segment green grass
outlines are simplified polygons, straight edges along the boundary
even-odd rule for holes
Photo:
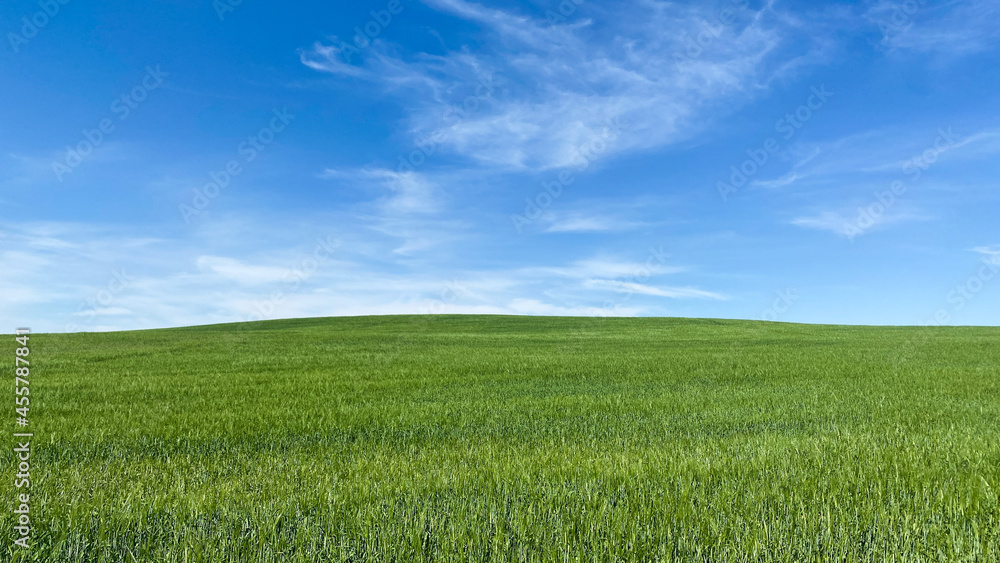
[[[119,333],[32,336],[33,542],[30,552],[4,545],[0,558],[18,561],[372,561],[1000,561],[1000,329],[814,326],[714,320],[541,318],[490,316],[399,317],[298,320]],[[3,498],[14,500],[13,456],[8,448]],[[2,510],[0,525],[12,539],[10,509]]]

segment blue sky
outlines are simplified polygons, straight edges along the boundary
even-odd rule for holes
[[[483,313],[713,317],[856,324],[996,324],[1000,316],[1000,180],[1000,12],[992,1],[920,2],[693,2],[554,0],[477,3],[460,0],[413,0],[289,3],[169,0],[154,2],[4,2],[0,142],[0,314],[7,326],[59,332],[146,328],[291,317],[407,313]]]

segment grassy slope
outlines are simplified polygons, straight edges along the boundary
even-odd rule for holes
[[[32,428],[38,435],[33,461],[36,559],[57,561],[459,561],[672,561],[960,560],[1000,560],[1000,444],[1000,330],[989,328],[882,328],[789,325],[734,321],[443,316],[315,319],[106,334],[32,336]],[[5,464],[5,496],[13,499],[11,464]],[[0,527],[11,530],[10,511],[2,511]]]

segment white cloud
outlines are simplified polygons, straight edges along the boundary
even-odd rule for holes
[[[868,185],[855,179],[860,176],[894,172],[899,180],[912,181],[914,167],[925,169],[961,160],[974,160],[988,158],[1000,151],[1000,132],[995,128],[973,130],[981,124],[945,125],[910,124],[905,126],[860,132],[817,143],[795,144],[788,148],[794,162],[782,176],[772,180],[761,180],[753,183],[765,187],[783,187],[793,183],[814,185],[832,181],[838,184]],[[925,155],[932,153],[932,161],[924,162]],[[842,180],[846,177],[856,178],[848,183]]]
[[[199,256],[196,261],[197,267],[204,272],[210,272],[224,279],[246,285],[256,285],[279,282],[289,274],[289,269],[266,266],[260,266],[245,263],[233,258],[213,256]]]
[[[796,226],[812,229],[828,231],[851,240],[856,236],[877,228],[883,228],[887,226],[906,222],[930,220],[929,216],[908,211],[904,209],[895,209],[876,216],[867,211],[863,217],[860,210],[846,212],[824,211],[814,216],[804,216],[793,219],[790,223]],[[874,196],[871,202],[878,203]]]
[[[775,189],[784,187],[792,184],[801,178],[797,172],[790,172],[782,176],[773,180],[756,180],[750,183],[753,185],[763,187],[769,189]]]
[[[404,59],[383,43],[373,43],[362,63],[347,70],[338,48],[318,45],[302,54],[303,62],[315,70],[368,76],[405,96],[410,113],[409,130],[415,137],[436,139],[441,146],[487,166],[517,170],[539,170],[576,166],[622,151],[655,147],[686,138],[701,127],[700,123],[715,117],[769,82],[787,61],[771,61],[791,26],[768,5],[758,11],[736,9],[736,20],[728,25],[718,20],[718,7],[637,1],[605,17],[554,24],[461,0],[430,0],[430,6],[483,26],[491,36],[477,53],[463,48],[440,56],[419,54]],[[608,123],[620,123],[625,130],[615,134]],[[454,111],[468,101],[470,110]]]
[[[0,315],[15,324],[27,322],[38,331],[68,331],[118,330],[233,322],[244,320],[371,314],[414,314],[457,313],[598,316],[649,314],[653,304],[604,307],[608,291],[679,299],[692,298],[719,299],[721,295],[695,288],[631,283],[637,275],[661,276],[685,269],[656,261],[648,271],[644,262],[627,262],[605,255],[548,267],[452,271],[447,256],[430,266],[424,261],[411,266],[411,258],[390,253],[369,253],[363,240],[334,247],[329,256],[307,268],[316,239],[326,226],[302,226],[294,233],[284,233],[293,243],[264,245],[268,236],[237,249],[196,237],[162,241],[139,237],[122,237],[112,230],[94,231],[71,225],[54,224],[32,230],[13,243],[40,241],[24,250],[3,250],[5,263],[20,264],[16,276],[0,274],[0,287],[11,298],[0,304]],[[253,232],[255,222],[230,221],[227,241],[248,238]],[[10,233],[29,232],[24,226],[13,226]],[[355,226],[345,226],[345,232],[358,236]],[[65,239],[74,241],[74,247],[56,242]]]
[[[533,315],[566,316],[635,316],[643,310],[637,307],[616,307],[612,308],[592,307],[564,307],[542,302],[535,299],[515,299],[508,304],[507,308],[512,314]]]
[[[929,192],[957,179],[959,174],[945,175],[963,161],[974,162],[969,165],[988,169],[996,152],[1000,152],[1000,136],[996,129],[983,129],[970,134],[955,131],[959,126],[921,126],[876,130],[853,134],[816,144],[792,146],[792,151],[805,155],[793,165],[792,170],[776,180],[757,182],[764,187],[776,187],[795,184],[797,195],[828,201],[821,205],[811,204],[812,210],[791,220],[791,224],[805,228],[828,231],[848,238],[867,230],[912,221],[929,220]],[[893,188],[896,182],[901,183],[902,189]],[[829,201],[830,194],[835,194],[836,201]],[[928,176],[936,172],[934,183]]]
[[[128,309],[120,307],[97,307],[86,311],[78,311],[71,314],[74,316],[87,316],[92,315],[109,316],[132,315],[132,311]]]
[[[882,45],[890,51],[911,51],[919,53],[934,53],[947,56],[962,56],[984,51],[1000,41],[1000,14],[994,0],[967,0],[955,2],[934,3],[928,2],[906,3],[881,0],[873,5],[867,13],[867,17],[883,34]]]
[[[402,215],[418,213],[433,213],[440,210],[440,190],[423,175],[413,172],[396,172],[384,169],[366,171],[371,177],[383,180],[386,187],[391,190],[392,194],[380,199],[380,204],[385,212],[392,215]]]
[[[973,248],[972,250],[977,253],[987,256],[987,260],[994,264],[1000,264],[1000,245],[994,245],[990,246],[982,246]]]
[[[523,274],[531,276],[537,275],[556,276],[577,279],[600,278],[623,278],[640,276],[648,272],[652,275],[659,275],[684,272],[686,267],[664,265],[655,260],[648,265],[642,262],[625,262],[604,258],[595,258],[576,261],[567,266],[534,268],[526,268],[519,271]]]
[[[336,74],[343,74],[351,76],[359,76],[363,74],[360,68],[346,62],[346,56],[342,48],[338,45],[324,45],[317,41],[310,50],[300,51],[300,59],[303,64],[315,70]],[[336,40],[336,36],[331,39]]]
[[[631,282],[626,282],[618,280],[593,279],[587,281],[585,285],[589,288],[611,290],[623,293],[637,294],[678,299],[699,298],[703,299],[726,300],[726,296],[718,293],[690,287],[653,286]]]
[[[374,202],[382,214],[396,216],[433,213],[442,210],[443,192],[436,183],[426,175],[413,171],[395,171],[384,168],[370,168],[346,170],[327,168],[317,176],[323,179],[340,180],[359,185],[374,184],[380,189],[389,193],[379,196]]]
[[[643,223],[625,220],[617,217],[601,216],[590,216],[574,215],[572,216],[551,216],[544,218],[550,223],[544,232],[555,233],[588,232],[604,232],[629,230],[641,227]]]
[[[0,287],[17,301],[0,306],[0,315],[23,319],[27,311],[40,329],[49,331],[147,328],[233,322],[249,318],[284,318],[343,315],[459,312],[492,314],[615,315],[648,314],[651,306],[600,307],[609,290],[670,298],[715,298],[715,293],[689,288],[626,285],[637,276],[659,276],[685,271],[684,267],[667,263],[665,254],[644,262],[629,262],[607,253],[580,260],[565,259],[550,266],[454,271],[461,237],[472,231],[471,221],[448,212],[456,206],[443,186],[457,186],[474,172],[402,171],[373,167],[325,170],[320,177],[369,195],[340,209],[330,210],[312,225],[268,215],[268,224],[281,223],[282,228],[262,230],[260,218],[227,215],[197,224],[188,238],[157,238],[135,235],[142,230],[59,223],[16,225],[6,230],[4,263],[21,264],[16,276],[0,274]],[[551,232],[633,229],[641,223],[621,219],[634,209],[603,205],[553,214],[549,224]],[[336,252],[305,278],[295,275],[320,233],[345,241]],[[125,270],[128,283],[123,289],[117,276]]]
[[[791,224],[801,227],[806,228],[830,231],[836,234],[847,237],[851,231],[850,228],[853,224],[856,218],[830,211],[825,211],[815,216],[806,216],[793,219]]]
[[[444,215],[448,208],[447,194],[439,185],[438,179],[417,171],[395,171],[384,168],[370,168],[345,170],[327,168],[319,176],[324,179],[339,181],[376,193],[374,199],[357,205],[349,220],[360,223],[360,227],[403,241],[392,250],[395,255],[410,256],[421,254],[459,236],[466,226],[464,222]]]

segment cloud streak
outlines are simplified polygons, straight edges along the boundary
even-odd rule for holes
[[[616,291],[622,293],[635,294],[676,299],[702,299],[725,300],[729,298],[724,295],[691,287],[654,286],[617,280],[592,279],[587,281],[586,286],[590,288]]]

